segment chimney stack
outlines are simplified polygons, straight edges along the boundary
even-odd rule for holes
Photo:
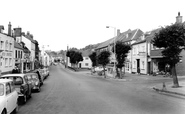
[[[182,16],[180,16],[180,12],[178,12],[178,16],[176,18],[176,23],[182,23]]]
[[[0,27],[0,33],[3,33],[4,27],[2,24]]]
[[[120,29],[117,29],[117,36],[121,35],[120,34]]]
[[[12,36],[12,31],[11,26],[11,22],[9,22],[8,27],[8,35],[11,36]]]

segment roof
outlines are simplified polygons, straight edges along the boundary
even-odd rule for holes
[[[11,81],[13,80],[9,79],[0,79],[0,83],[12,82]]]
[[[91,55],[92,50],[90,49],[86,50],[80,51],[81,52],[83,57],[89,57],[90,53]]]
[[[140,29],[136,29],[134,30],[133,30],[129,32],[127,37],[122,40],[121,41],[125,42],[133,40],[135,40],[144,34],[143,33]]]
[[[154,37],[156,32],[157,33],[162,29],[160,28],[156,29],[155,29],[146,33],[145,32],[146,40],[150,42]]]
[[[23,48],[20,44],[15,41],[14,42],[14,47],[20,49],[24,50],[23,49]]]
[[[114,37],[112,38],[110,38],[110,39],[103,42],[98,45],[96,49],[98,49],[106,47],[112,42],[114,41]]]
[[[9,77],[18,76],[22,77],[26,74],[7,74],[5,75],[0,76],[3,77]]]

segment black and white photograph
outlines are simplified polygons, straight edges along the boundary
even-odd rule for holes
[[[0,3],[1,14],[0,19],[0,114],[185,114],[185,16],[185,0],[1,0]]]

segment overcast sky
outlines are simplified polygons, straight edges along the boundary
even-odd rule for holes
[[[145,32],[159,27],[160,26],[169,25],[175,22],[177,14],[180,10],[181,15],[185,16],[185,0],[0,0],[1,8],[0,25],[4,25],[4,26],[7,31],[8,23],[11,22],[13,28],[17,27],[21,27],[24,33],[28,31],[33,35],[35,40],[39,42],[40,46],[49,45],[48,49],[55,51],[66,50],[67,46],[71,47],[82,48],[90,44],[94,44],[102,42],[114,36],[114,30],[110,28],[106,28],[107,25],[115,27],[119,29],[123,32],[129,29],[133,30],[138,28]]]

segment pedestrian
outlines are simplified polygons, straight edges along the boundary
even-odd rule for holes
[[[19,73],[19,70],[17,66],[15,66],[15,67],[12,71],[12,73]]]

